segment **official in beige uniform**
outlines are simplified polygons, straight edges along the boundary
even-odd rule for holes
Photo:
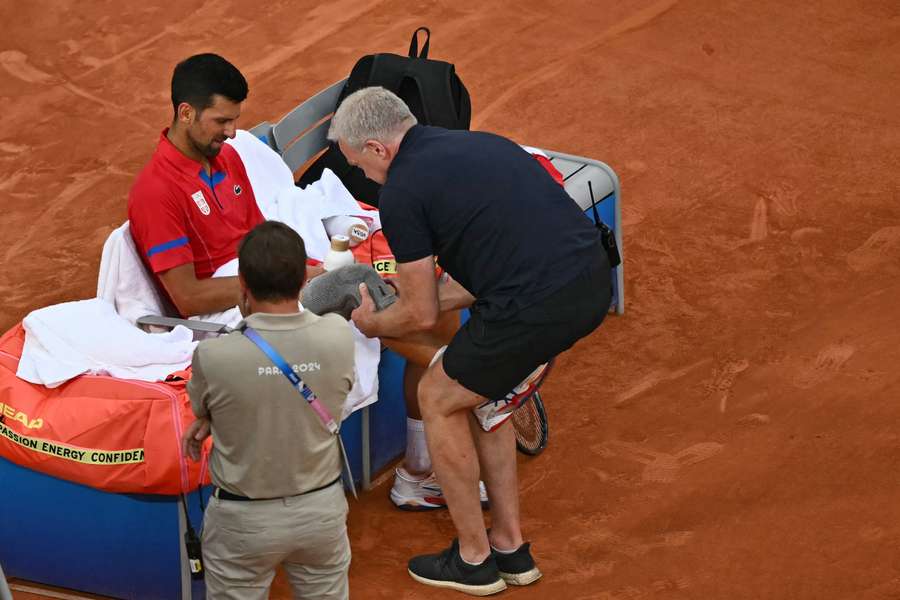
[[[196,458],[208,426],[215,442],[210,457],[211,477],[216,489],[205,512],[202,545],[208,598],[242,600],[267,598],[276,567],[282,564],[297,598],[338,599],[349,598],[347,575],[351,553],[346,530],[347,503],[340,480],[341,460],[337,437],[326,429],[317,414],[261,349],[242,333],[238,332],[201,342],[193,355],[193,374],[187,388],[197,420],[185,435],[185,450]],[[305,250],[300,235],[281,223],[269,221],[257,226],[245,236],[238,249],[240,284],[243,292],[242,313],[246,316],[239,329],[249,325],[283,356],[332,416],[338,419],[354,378],[352,334],[348,323],[338,315],[318,316],[298,308],[298,295],[305,278]]]

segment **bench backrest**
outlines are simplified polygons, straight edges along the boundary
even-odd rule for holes
[[[326,136],[340,94],[346,82],[344,78],[299,105],[283,117],[274,125],[264,122],[249,131],[261,139],[280,154],[293,173],[321,152],[329,145]]]

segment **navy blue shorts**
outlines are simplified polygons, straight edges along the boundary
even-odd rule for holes
[[[539,366],[573,346],[578,340],[588,335],[600,325],[608,312],[611,301],[611,271],[605,251],[599,244],[597,256],[578,276],[548,297],[535,303],[505,319],[488,321],[482,318],[477,309],[473,310],[470,318],[454,336],[443,356],[443,365],[446,374],[469,390],[489,399],[501,399]]]

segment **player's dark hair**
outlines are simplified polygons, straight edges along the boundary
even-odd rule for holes
[[[276,221],[265,221],[249,231],[238,245],[239,270],[250,292],[257,300],[274,301],[293,299],[298,297],[306,277],[306,254],[304,242],[298,233],[283,223]]]
[[[207,53],[192,56],[179,63],[173,73],[171,85],[171,97],[174,110],[184,101],[200,112],[212,105],[214,95],[221,95],[233,102],[239,103],[246,99],[248,92],[247,82],[239,70],[224,58],[215,54]]]

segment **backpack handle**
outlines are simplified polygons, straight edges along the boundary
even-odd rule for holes
[[[423,26],[416,29],[412,36],[408,56],[411,58],[418,58],[427,59],[430,41],[430,30],[426,27]],[[426,35],[425,41],[423,45],[421,55],[418,51],[418,34],[420,31],[424,31]]]

